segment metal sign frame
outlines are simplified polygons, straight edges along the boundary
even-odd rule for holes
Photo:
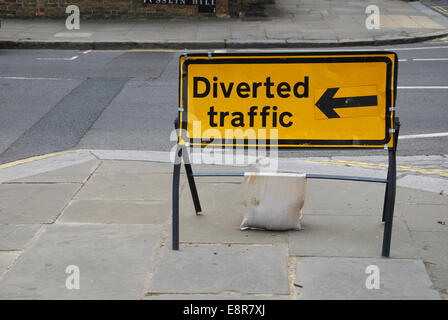
[[[355,61],[371,61],[371,55],[386,54],[393,54],[395,58],[392,69],[392,63],[387,61],[388,67],[387,93],[386,118],[386,131],[385,140],[379,141],[350,141],[353,143],[343,146],[337,145],[337,149],[354,149],[365,148],[365,143],[369,144],[369,148],[379,148],[388,150],[388,170],[386,179],[365,177],[312,174],[306,174],[307,179],[329,179],[386,183],[382,219],[385,224],[383,233],[382,256],[389,257],[391,242],[396,190],[396,154],[400,124],[398,119],[395,115],[398,63],[397,55],[393,52],[345,52],[324,52],[310,53],[306,52],[296,53],[280,53],[276,52],[256,53],[219,53],[219,57],[227,57],[227,61],[233,61],[232,56],[279,56],[283,55],[314,56],[326,56],[330,55],[341,56],[357,56]],[[179,250],[179,195],[181,166],[183,160],[196,214],[202,211],[194,177],[215,176],[243,176],[245,173],[229,173],[215,172],[193,173],[187,147],[194,145],[209,146],[209,143],[201,141],[185,141],[185,137],[181,136],[183,130],[179,130],[178,142],[174,162],[172,189],[172,250]],[[180,63],[179,84],[179,95],[180,103],[178,117],[175,121],[175,129],[186,129],[188,122],[186,118],[188,105],[185,83],[187,72],[185,63]],[[327,150],[336,148],[331,143],[326,145],[319,141],[314,144],[299,144],[291,146],[290,141],[284,144],[278,144],[279,150],[302,149],[323,149]],[[200,58],[198,61],[213,61],[212,53],[197,53],[190,56]],[[196,63],[194,59],[188,60],[189,55],[184,54],[187,64]],[[250,141],[244,141],[243,147],[247,147]],[[233,147],[240,146],[234,142]],[[392,75],[388,72],[393,70]],[[336,57],[336,61],[341,60]]]

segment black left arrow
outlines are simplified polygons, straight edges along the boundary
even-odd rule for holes
[[[335,112],[334,108],[343,108],[362,107],[377,106],[377,95],[365,96],[346,97],[338,98],[334,98],[334,96],[340,88],[328,88],[320,98],[315,105],[329,118],[340,118],[340,116]]]

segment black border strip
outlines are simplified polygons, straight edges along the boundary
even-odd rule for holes
[[[361,55],[359,56],[368,55],[366,56],[375,55],[383,55],[392,54],[396,55],[396,53],[391,51],[327,51],[311,52],[301,51],[297,52],[289,51],[283,51],[275,52],[277,51],[262,52],[258,51],[252,52],[247,51],[243,52],[210,52],[212,58],[234,56],[255,58],[253,57],[280,56],[326,56],[355,55]],[[188,57],[201,57],[208,58],[209,54],[208,52],[201,52],[199,53],[188,53]]]
[[[191,64],[231,64],[286,63],[348,63],[371,62],[383,62],[387,64],[386,79],[386,104],[385,121],[386,119],[385,138],[382,140],[311,140],[289,139],[278,139],[276,146],[290,149],[311,147],[315,145],[319,148],[331,148],[332,145],[336,145],[340,148],[353,148],[367,146],[382,148],[390,141],[391,136],[388,130],[392,128],[391,113],[390,108],[395,104],[397,91],[397,74],[398,62],[397,55],[393,52],[370,52],[321,52],[309,53],[305,52],[297,53],[287,52],[235,53],[219,53],[213,54],[210,60],[208,53],[201,53],[189,54],[188,57],[203,57],[207,59],[186,59],[183,64],[181,62],[182,74],[182,80],[179,74],[179,81],[182,81],[182,92],[178,92],[182,95],[183,108],[183,112],[179,111],[179,119],[182,112],[182,119],[181,128],[187,130],[188,119],[187,118],[187,111],[188,103],[187,99],[188,89],[188,66]],[[184,141],[194,145],[207,146],[210,142],[215,147],[232,147],[221,140],[216,140],[209,142],[202,139],[188,139],[188,137],[183,137]],[[393,53],[395,62],[394,75],[392,80],[392,62],[389,57],[371,57],[370,55],[384,55]],[[369,55],[366,57],[318,57],[323,55]],[[247,140],[246,138],[241,146],[245,147],[249,144],[253,144],[258,145],[258,140]],[[394,79],[394,96],[392,101],[391,83]],[[288,56],[288,58],[267,58],[267,56]],[[238,58],[213,59],[219,57],[227,57],[229,56],[238,56]],[[262,140],[265,144],[270,145],[270,140]],[[291,59],[291,56],[308,56],[305,58],[295,57]],[[248,56],[248,58],[240,58],[243,56]],[[395,111],[392,114],[395,119]],[[292,147],[289,145],[297,145]]]

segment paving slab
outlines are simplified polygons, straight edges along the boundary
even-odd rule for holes
[[[8,167],[0,169],[0,182],[9,181],[38,174],[43,173],[70,166],[87,162],[96,159],[89,151],[82,150],[80,151],[69,151],[55,156],[49,155],[43,155],[40,160],[39,157],[33,161],[24,163],[18,165],[8,164]]]
[[[129,201],[125,200],[121,201],[113,200],[73,200],[66,208],[61,216],[57,221],[61,223],[91,223],[114,224],[163,224],[167,222],[170,216],[171,210],[171,203],[168,201]]]
[[[0,184],[0,224],[25,224],[48,223],[53,222],[61,212],[65,206],[74,195],[76,191],[80,188],[80,184]]]
[[[88,177],[92,174],[99,164],[99,161],[95,160],[91,160],[86,162],[46,172],[17,179],[10,181],[11,182],[20,182],[27,183],[31,182],[36,183],[56,183],[61,182],[74,183],[82,183],[86,181]]]
[[[68,166],[61,163],[59,169],[0,184],[0,250],[21,250],[34,238],[33,243],[16,264],[0,281],[0,298],[52,299],[56,298],[81,299],[138,299],[149,274],[155,251],[160,245],[161,231],[171,219],[171,203],[172,163],[167,162],[96,160],[92,159]],[[244,214],[242,177],[233,177],[226,181],[218,177],[196,179],[203,210],[202,216],[196,216],[188,184],[183,173],[181,191],[180,252],[172,252],[170,230],[150,282],[146,299],[155,300],[178,299],[295,299],[289,292],[286,262],[287,254],[298,257],[299,262],[310,257],[348,258],[384,261],[389,259],[380,259],[383,227],[381,222],[384,188],[382,184],[342,181],[308,180],[303,222],[304,230],[291,232],[251,231],[240,231],[239,227]],[[437,222],[447,222],[448,196],[435,193],[399,187],[398,191],[390,260],[422,259],[435,288],[442,294],[448,289],[447,226]],[[406,291],[400,295],[392,288],[404,281],[402,276],[396,276],[390,287],[384,287],[385,293],[368,294],[367,299],[413,299],[413,287],[404,287]],[[79,265],[81,269],[81,290],[67,290],[65,286],[65,267],[70,264]],[[241,172],[258,170],[255,166],[246,167],[205,165],[194,164],[194,172]],[[72,199],[89,170],[103,162],[82,190]],[[347,292],[361,299],[365,296],[341,282],[339,286],[343,296]],[[416,273],[419,292],[427,299],[431,288],[422,286],[420,273]],[[402,269],[411,275],[414,269],[407,265]],[[2,254],[12,252],[0,252],[0,275],[2,272]],[[75,183],[62,183],[64,175]],[[57,216],[56,224],[42,227],[41,223],[52,223]],[[362,269],[361,278],[364,283],[367,276]],[[17,257],[8,255],[6,264]],[[40,228],[47,230],[34,237]],[[400,269],[394,265],[391,272]],[[144,157],[148,154],[134,154]]]
[[[303,288],[297,288],[300,299],[309,300],[317,299],[324,300],[330,299],[343,300],[359,299],[364,300],[406,300],[410,299],[427,300],[441,300],[438,292],[432,288],[432,284],[426,272],[424,264],[421,260],[393,259],[339,258],[316,257],[300,259],[297,263],[297,281]],[[366,273],[366,268],[372,264],[379,268],[380,278],[380,289],[366,289],[366,280],[372,273]]]
[[[101,166],[97,171],[97,175],[100,175],[108,173],[168,173],[172,173],[173,169],[173,163],[163,163],[143,161],[120,161],[108,160],[103,162]]]
[[[279,171],[298,172],[304,172],[309,174],[314,173],[318,174],[339,175],[344,175],[365,177],[382,178],[386,178],[387,173],[386,170],[378,170],[354,167],[340,166],[323,162],[317,162],[312,160],[296,159],[283,159],[279,164]],[[357,183],[356,181],[351,183]]]
[[[180,251],[174,251],[166,245],[162,252],[152,279],[150,283],[148,293],[152,294],[169,293],[196,293],[201,294],[231,292],[246,294],[255,294],[259,293],[270,294],[289,294],[287,273],[286,254],[286,247],[282,245],[278,246],[216,245],[194,245],[192,246],[181,246]]]
[[[220,173],[229,172],[239,172],[254,171],[258,171],[258,169],[254,166],[256,165],[236,165],[238,164],[232,165],[224,165],[202,164],[196,164],[193,162],[192,166],[193,172],[222,172]],[[211,178],[215,178],[217,177],[213,177]]]
[[[17,253],[11,252],[0,252],[0,278],[5,272],[12,264],[17,257]]]
[[[199,197],[203,200],[201,204],[202,210],[202,214],[198,216],[195,212],[191,195],[188,186],[185,187],[181,195],[180,218],[180,241],[186,243],[287,243],[287,232],[279,232],[250,230],[242,231],[239,229],[244,215],[245,209],[243,202],[243,184],[239,183],[199,183],[197,186]]]
[[[384,184],[364,182],[324,180],[307,179],[307,193],[303,210],[304,214],[345,215],[369,215],[378,217],[382,216],[383,205],[384,201],[385,188]]]
[[[401,211],[403,216],[406,221],[409,230],[414,231],[435,231],[448,232],[448,207],[444,205],[431,205],[423,204],[425,205],[416,204],[410,205],[404,204],[400,204],[398,210]]]
[[[419,245],[421,249],[420,251],[422,258],[433,281],[435,288],[448,292],[448,232],[427,232],[411,231],[411,235],[415,242]]]
[[[254,295],[256,294],[251,295],[229,294],[228,295],[222,294],[162,294],[157,295],[148,295],[144,297],[144,300],[251,300],[289,300],[292,298],[287,295]]]
[[[448,206],[448,196],[444,194],[443,196],[438,193],[436,193],[418,190],[402,187],[397,187],[396,204],[416,204],[443,205]]]
[[[252,172],[259,171],[255,165],[220,165],[202,164],[198,165],[193,163],[192,167],[193,173],[205,172],[226,173],[237,173]],[[234,177],[230,176],[211,176],[207,177],[195,177],[195,181],[199,184],[202,183],[226,182],[230,182],[239,183],[243,182],[244,178],[243,176],[238,176]]]
[[[103,150],[99,149],[97,150],[91,150],[92,154],[103,160],[129,160],[138,161],[138,160],[142,161],[165,162],[170,162],[169,153],[165,152],[155,151],[128,150]]]
[[[382,217],[364,216],[344,216],[304,215],[302,222],[303,231],[289,231],[289,246],[290,254],[296,256],[356,257],[381,257],[381,251],[383,236],[384,224],[380,222]],[[415,258],[419,257],[417,249],[403,221],[396,218],[393,223],[393,227],[390,256],[396,258]]]
[[[112,225],[53,225],[47,227],[35,245],[25,253],[15,266],[6,275],[0,282],[0,299],[138,299],[140,295],[156,249],[159,245],[162,228],[158,226]],[[70,274],[66,274],[66,268],[71,265],[79,266],[80,289],[74,289],[70,290],[66,288],[66,281]]]
[[[448,180],[444,179],[422,176],[412,175],[408,175],[404,177],[397,180],[397,186],[412,188],[437,193],[444,194],[448,194]]]
[[[77,195],[76,199],[131,200],[167,200],[171,198],[171,194],[172,174],[148,173],[137,172],[137,173],[124,172],[98,172],[93,175],[88,183],[80,191]],[[185,182],[184,178],[181,182]]]
[[[35,225],[0,225],[0,250],[22,250],[31,240],[41,227],[42,226],[37,224]]]

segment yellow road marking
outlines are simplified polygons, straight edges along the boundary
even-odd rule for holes
[[[439,12],[443,14],[448,15],[448,10],[440,6],[433,6],[432,8]]]
[[[165,52],[169,53],[182,52],[182,53],[187,52],[194,52],[199,51],[197,52],[202,52],[205,50],[195,49],[186,50],[184,49],[119,49],[115,50],[109,49],[94,49],[90,52],[93,53],[106,53],[127,52]]]
[[[131,50],[127,50],[127,52],[176,52],[179,50],[169,49],[129,49]]]
[[[370,169],[387,170],[388,165],[384,163],[377,163],[356,161],[338,160],[307,160],[301,159],[296,161],[319,164],[329,164],[342,166],[357,167],[365,168]],[[89,151],[89,149],[76,149],[74,150],[69,150],[47,154],[28,158],[19,160],[12,162],[0,165],[0,169],[4,169],[18,165],[23,164],[56,156],[83,151]],[[422,174],[437,175],[444,177],[448,177],[448,169],[427,169],[408,166],[398,165],[397,167],[397,171],[402,171],[413,172]]]
[[[58,152],[42,155],[19,160],[12,162],[0,165],[0,169],[3,169],[11,167],[22,164],[29,163],[35,161],[44,159],[56,156],[65,154],[74,153],[82,151],[90,151],[87,149],[79,149],[75,150],[69,150]]]
[[[387,170],[388,165],[384,163],[376,163],[355,161],[337,160],[303,160],[299,160],[300,161],[309,163],[324,164],[329,164],[342,166],[357,167],[382,170]],[[408,166],[401,165],[397,165],[397,171],[413,172],[416,173],[432,175],[438,175],[444,177],[448,177],[448,169],[427,169]]]
[[[128,49],[130,50],[126,50],[126,52],[169,52],[173,53],[180,52],[185,53],[185,52],[189,53],[196,52],[204,52],[204,50],[200,49],[187,49],[189,50],[183,49]],[[212,51],[213,53],[213,50]]]
[[[443,42],[448,41],[448,36],[446,37],[433,39],[432,42],[438,42],[445,41]]]
[[[441,10],[446,13],[448,13],[448,10],[447,9],[443,7],[439,7],[440,9]]]

